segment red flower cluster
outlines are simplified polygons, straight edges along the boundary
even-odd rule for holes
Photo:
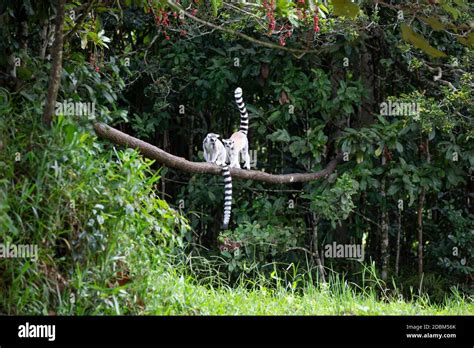
[[[274,0],[270,0],[270,3],[269,3],[265,0],[263,2],[263,5],[266,10],[267,10],[266,17],[268,18],[269,24],[269,29],[270,33],[274,31],[276,26],[276,22],[274,14]]]
[[[285,46],[286,44],[286,42],[285,42],[287,38],[291,37],[292,33],[293,33],[291,24],[287,24],[289,23],[285,24],[284,28],[286,31],[281,35],[279,39],[279,43],[281,46]]]
[[[152,13],[154,17],[155,22],[158,27],[161,27],[165,40],[170,40],[170,36],[168,35],[166,30],[170,25],[170,20],[169,16],[172,15],[175,21],[179,21],[180,25],[185,23],[184,19],[180,18],[179,13],[175,11],[171,12],[172,11],[168,12],[162,9],[155,10],[150,0],[146,0],[148,1],[148,13]],[[187,36],[187,31],[182,28],[179,32],[181,36]],[[198,11],[197,7],[190,12],[194,16]],[[194,4],[199,4],[199,0],[193,0]],[[179,4],[179,1],[176,2]]]
[[[319,24],[319,19],[317,11],[317,9],[313,17],[313,28],[314,32],[318,32],[320,31]]]

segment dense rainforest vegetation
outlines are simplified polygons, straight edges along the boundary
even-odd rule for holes
[[[474,17],[472,3],[465,0],[375,1],[260,0],[256,1],[60,0],[0,1],[0,241],[4,255],[0,259],[0,314],[427,314],[473,314],[474,185],[473,74]],[[233,170],[233,206],[229,229],[221,230],[224,199],[224,184],[216,165],[196,165],[183,161],[204,162],[202,141],[210,131],[226,139],[239,128],[240,117],[233,93],[240,86],[250,117],[249,143],[252,170]],[[21,245],[36,245],[35,258],[8,257],[6,249]],[[337,246],[359,246],[363,255],[338,255]],[[169,154],[177,156],[173,163],[162,160]]]

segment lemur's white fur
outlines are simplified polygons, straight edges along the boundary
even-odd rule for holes
[[[243,157],[244,163],[244,168],[250,169],[250,158],[248,150],[248,143],[247,136],[239,131],[234,133],[233,133],[230,139],[223,140],[224,146],[227,150],[227,154],[230,164],[229,163],[230,168],[240,168],[240,160],[239,155]]]
[[[219,138],[219,135],[214,133],[209,133],[203,141],[203,145],[204,157],[207,162],[214,163],[221,166],[225,165],[227,161],[227,153],[225,148],[223,144]]]
[[[223,177],[224,183],[224,214],[222,228],[227,230],[229,223],[231,214],[232,198],[232,179],[230,173],[229,167],[227,164],[227,152],[222,142],[218,139],[220,135],[213,133],[209,133],[206,137],[203,142],[204,157],[207,162],[214,163],[222,167],[221,173]]]
[[[249,120],[248,122],[248,114],[242,96],[242,90],[240,87],[235,90],[235,100],[240,112],[241,118],[240,129],[236,132],[228,139],[223,140],[224,145],[226,149],[229,162],[230,162],[229,166],[232,168],[240,168],[240,161],[239,154],[244,161],[244,168],[250,170],[250,159],[248,145],[248,140],[247,136]]]

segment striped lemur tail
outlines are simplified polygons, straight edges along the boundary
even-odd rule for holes
[[[241,118],[240,128],[239,131],[246,135],[247,135],[248,131],[249,120],[248,119],[248,113],[246,109],[245,104],[243,101],[242,94],[242,90],[239,86],[235,91],[234,96],[235,94],[235,100],[240,112]]]
[[[224,182],[224,213],[223,224],[222,228],[227,230],[230,219],[231,214],[232,198],[232,180],[229,167],[230,166],[226,165],[222,167],[222,174]]]
[[[232,204],[232,177],[231,177],[229,165],[222,166],[222,174],[224,181],[224,215],[222,228],[227,230],[230,219]],[[246,136],[248,132],[248,124],[249,126],[248,114],[242,96],[242,90],[239,86],[234,92],[235,100],[239,110],[241,118],[240,127],[239,132],[243,133]]]

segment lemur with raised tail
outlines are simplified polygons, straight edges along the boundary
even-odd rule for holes
[[[244,101],[243,103],[242,90],[240,87],[235,90],[235,100],[239,110],[241,118],[240,127],[239,131],[233,133],[229,139],[224,139],[223,143],[226,149],[230,167],[233,168],[240,168],[240,160],[239,155],[243,158],[244,162],[244,168],[250,170],[250,159],[248,145],[248,140],[247,136],[249,123],[248,117],[249,118]]]
[[[248,142],[247,138],[248,126],[248,114],[242,98],[242,88],[237,88],[234,93],[236,102],[240,112],[241,118],[241,122],[239,131],[232,134],[231,138],[221,142],[218,135],[210,132],[206,137],[203,142],[204,157],[207,162],[213,163],[222,166],[222,174],[224,182],[224,213],[222,229],[227,229],[230,220],[232,204],[232,180],[230,172],[230,167],[236,168],[240,168],[239,159],[241,153],[245,162],[244,167],[250,170],[250,157],[248,153]]]

